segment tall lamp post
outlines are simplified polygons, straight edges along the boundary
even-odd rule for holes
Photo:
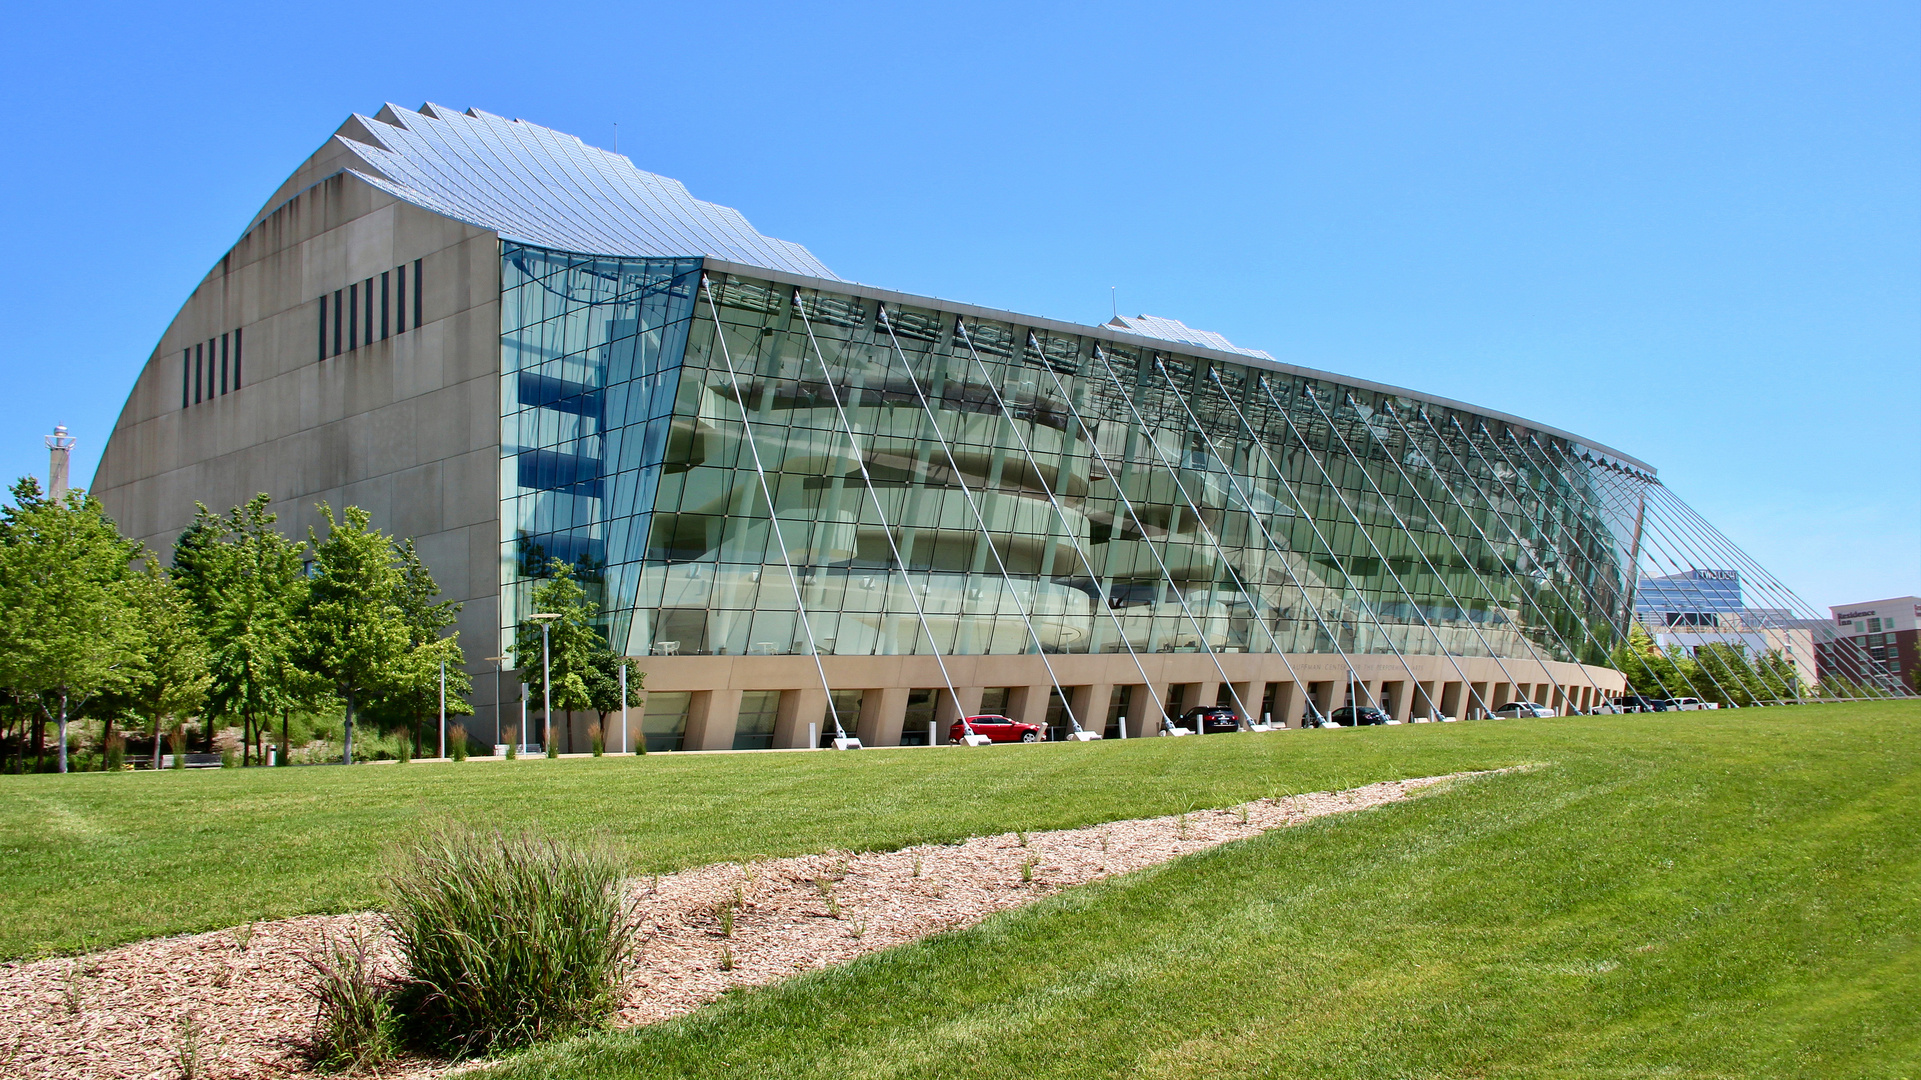
[[[494,688],[495,692],[496,738],[498,739],[503,731],[502,726],[500,679],[503,665],[508,662],[509,657],[503,656],[492,656],[486,658],[495,668]]]
[[[552,747],[550,658],[549,631],[551,623],[561,617],[558,613],[532,613],[527,617],[540,623],[542,638],[543,712],[543,752]]]

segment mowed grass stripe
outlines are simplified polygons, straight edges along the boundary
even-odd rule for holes
[[[1226,805],[1270,795],[1514,764],[1516,750],[1491,730],[1476,737],[1469,724],[1080,744],[741,755],[668,755],[591,759],[0,777],[0,958],[78,950],[292,914],[363,910],[376,903],[383,855],[436,821],[510,830],[533,824],[558,837],[610,843],[635,873],[666,872],[714,862],[842,849],[884,849],[1024,829],[1052,829]]]
[[[962,931],[728,999],[675,1022],[541,1049],[486,1073],[490,1079],[698,1077],[1303,1076],[1328,1077],[1897,1077],[1921,1075],[1921,843],[1921,708],[1894,706],[1744,712],[1632,726],[1575,720],[1446,729],[1442,742],[1474,745],[1498,735],[1520,757],[1552,762],[1546,768],[1458,784],[1446,793],[1274,833],[1078,890]]]

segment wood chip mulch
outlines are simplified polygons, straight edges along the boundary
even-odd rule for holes
[[[614,1027],[649,1024],[690,1012],[732,988],[761,985],[976,922],[1078,884],[1167,862],[1180,856],[1321,817],[1405,800],[1421,789],[1478,773],[1461,773],[1267,800],[1173,817],[1127,820],[1070,830],[998,835],[882,853],[839,853],[713,865],[629,882],[629,897],[640,927],[640,947]],[[387,966],[398,961],[376,913],[269,920],[220,931],[151,940],[83,956],[0,964],[0,1077],[119,1080],[251,1080],[312,1074],[304,1050],[314,1017],[308,960],[324,941],[365,934]],[[380,1076],[427,1079],[460,1068],[452,1063],[415,1058],[380,1069]],[[723,934],[721,908],[732,908],[731,936]]]

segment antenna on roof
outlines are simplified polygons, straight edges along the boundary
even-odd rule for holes
[[[1112,313],[1115,318],[1118,318],[1117,293],[1117,286],[1110,286],[1110,294],[1111,304],[1113,309]]]
[[[613,153],[618,154],[618,122],[613,122]]]

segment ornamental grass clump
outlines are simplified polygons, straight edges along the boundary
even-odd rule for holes
[[[364,935],[356,934],[340,939],[325,940],[306,960],[313,977],[306,990],[315,1003],[315,1026],[307,1048],[314,1067],[323,1072],[352,1072],[391,1061],[397,1052],[397,1020],[389,999],[389,987],[377,972],[370,944]]]
[[[449,828],[434,832],[400,860],[389,879],[389,925],[403,957],[402,1011],[416,1040],[457,1057],[490,1053],[597,1026],[614,1010],[633,939],[633,926],[621,900],[621,865],[607,851],[579,848],[532,832],[506,835]]]

